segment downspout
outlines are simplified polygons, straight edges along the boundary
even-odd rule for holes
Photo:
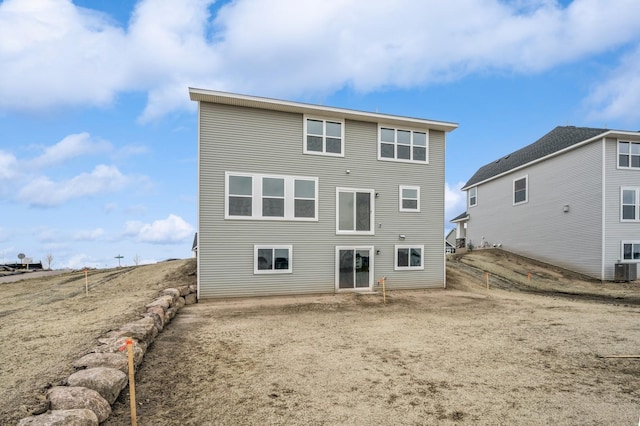
[[[601,228],[602,226],[601,237],[601,281],[604,282],[605,280],[605,270],[606,248],[606,179],[606,136],[602,141],[602,198],[601,202],[602,210],[602,221]]]
[[[200,300],[201,290],[201,262],[200,258],[201,254],[201,248],[200,248],[202,236],[200,228],[200,193],[201,189],[200,184],[201,175],[200,172],[201,134],[201,101],[198,101],[197,128],[197,149],[198,151],[197,158],[197,221],[196,229],[198,239],[197,244],[196,258],[197,266],[196,264],[197,272],[197,292],[196,290],[197,299]]]

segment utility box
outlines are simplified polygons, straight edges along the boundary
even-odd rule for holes
[[[618,282],[624,282],[624,281],[628,282],[637,280],[637,263],[615,263],[615,281]]]

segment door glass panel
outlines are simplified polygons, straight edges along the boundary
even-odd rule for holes
[[[353,193],[349,192],[339,192],[339,230],[344,230],[346,231],[354,229],[354,198]]]
[[[369,280],[369,272],[370,250],[356,250],[355,261],[355,288],[369,287],[370,283]]]
[[[339,288],[354,288],[354,250],[339,250]]]
[[[370,231],[370,193],[356,193],[356,221],[357,219],[356,230],[359,231]]]

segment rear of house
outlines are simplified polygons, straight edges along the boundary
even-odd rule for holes
[[[376,282],[384,276],[389,289],[444,287],[445,275],[442,237],[444,230],[444,157],[446,133],[455,129],[457,124],[320,106],[191,88],[190,97],[199,104],[198,298],[211,298],[367,291],[374,291]]]
[[[640,143],[640,133],[568,126],[556,128],[534,143],[499,159],[480,168],[463,188],[467,193],[467,212],[458,218],[458,228],[466,224],[466,243],[477,247],[499,245],[510,251],[585,274],[601,280],[613,280],[616,262],[640,262]],[[629,165],[619,162],[625,154]],[[628,211],[627,217],[622,217],[625,207]],[[629,201],[626,208],[624,198]]]

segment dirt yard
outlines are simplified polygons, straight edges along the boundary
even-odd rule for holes
[[[136,376],[139,425],[375,425],[483,424],[636,425],[640,416],[640,358],[619,356],[640,356],[640,282],[629,284],[599,283],[499,251],[485,250],[453,258],[448,265],[448,289],[442,290],[391,292],[385,306],[380,295],[350,294],[205,302],[184,307],[170,325],[156,338]],[[2,312],[1,337],[15,346],[2,348],[2,376],[7,387],[0,396],[0,416],[14,420],[8,409],[38,395],[43,386],[69,374],[70,363],[87,349],[66,331],[45,339],[68,326],[92,321],[100,306],[69,310],[86,296],[79,295],[42,305],[8,303],[12,310]],[[106,425],[129,424],[128,391],[124,391]],[[136,297],[128,302],[131,315],[160,289],[168,286],[165,282],[136,292]],[[99,322],[81,332],[98,336],[111,327]],[[15,347],[16,336],[35,335],[36,339]],[[47,311],[47,306],[68,303],[66,311]],[[152,274],[162,282],[162,271],[148,270],[136,279]],[[13,301],[4,285],[0,285],[0,296]],[[507,276],[513,270],[525,279],[521,282]],[[490,290],[486,291],[485,271],[490,270]],[[138,287],[130,274],[127,285]],[[108,291],[108,282],[96,288]]]

